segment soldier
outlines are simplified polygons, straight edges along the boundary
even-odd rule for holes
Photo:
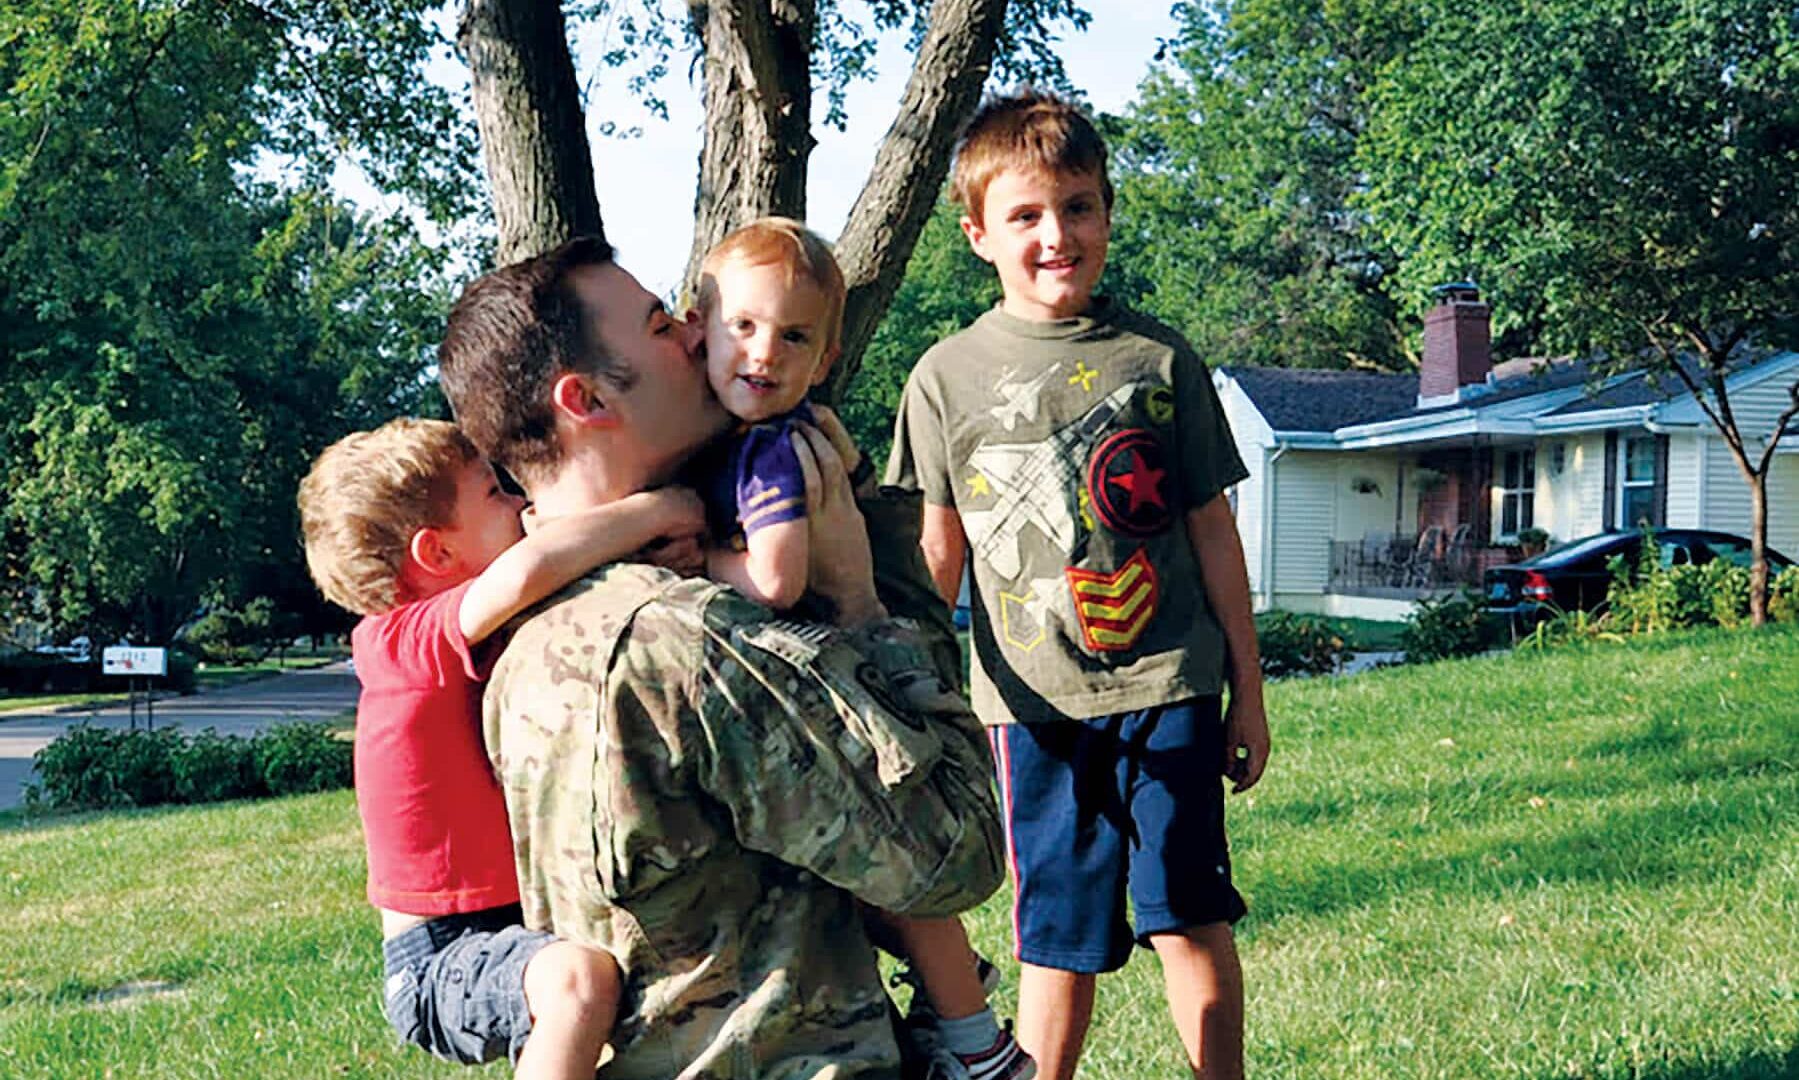
[[[900,1057],[857,901],[915,915],[949,915],[977,904],[998,886],[1002,844],[981,731],[957,693],[945,639],[891,615],[872,583],[870,546],[838,453],[815,429],[795,439],[813,506],[810,585],[831,612],[829,626],[783,621],[723,586],[643,565],[613,564],[574,584],[519,626],[493,672],[485,708],[485,736],[507,797],[526,923],[616,955],[626,976],[609,1077],[898,1077]],[[698,337],[613,261],[605,242],[586,238],[478,279],[454,306],[440,357],[444,388],[468,437],[526,486],[537,520],[577,512],[668,481],[687,458],[730,425],[695,358]],[[943,609],[918,582],[916,507],[871,506],[877,545],[915,586],[889,593],[940,619]]]

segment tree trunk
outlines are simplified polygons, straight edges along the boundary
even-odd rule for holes
[[[1751,476],[1751,536],[1752,558],[1750,573],[1750,620],[1752,626],[1760,627],[1766,624],[1768,616],[1769,566],[1767,556],[1767,469],[1762,469]]]
[[[808,158],[814,142],[811,135],[811,48],[815,19],[813,0],[714,0],[691,8],[703,49],[704,136],[696,197],[693,242],[683,287],[684,298],[694,296],[699,264],[706,251],[731,230],[758,217],[775,214],[801,219],[805,217]]]
[[[891,303],[923,227],[936,202],[948,171],[954,139],[974,108],[988,76],[1007,0],[937,0],[894,122],[881,143],[869,177],[855,203],[835,248],[848,286],[841,353],[820,396],[830,402],[839,402],[860,366],[862,354]]]
[[[503,265],[541,253],[578,234],[604,235],[580,98],[560,5],[556,0],[470,0],[458,27],[457,46],[471,73],[471,93],[499,233],[498,262]]]

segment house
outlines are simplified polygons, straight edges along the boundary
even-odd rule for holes
[[[1488,308],[1471,286],[1453,286],[1425,318],[1424,350],[1417,375],[1223,366],[1213,376],[1249,477],[1231,491],[1256,606],[1379,619],[1404,618],[1418,598],[1479,583],[1483,569],[1519,558],[1519,534],[1535,527],[1559,541],[1642,523],[1750,534],[1750,489],[1721,436],[1677,378],[1657,383],[1639,371],[1591,385],[1588,366],[1577,361],[1491,363]],[[1799,353],[1785,352],[1737,369],[1726,379],[1730,404],[1753,453],[1758,454],[1799,380]],[[1775,457],[1768,483],[1769,545],[1789,555],[1799,555],[1799,431],[1790,428]]]

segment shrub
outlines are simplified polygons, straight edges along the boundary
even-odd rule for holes
[[[148,731],[119,730],[78,724],[33,756],[39,779],[26,789],[26,805],[74,809],[107,809],[177,802],[199,803],[236,798],[306,793],[351,786],[351,744],[334,736],[325,724],[298,723],[270,728],[250,738],[219,735],[210,729],[188,737],[171,727]]]
[[[1291,612],[1275,611],[1257,619],[1257,629],[1263,674],[1271,678],[1298,675],[1314,675],[1338,670],[1348,649],[1343,638],[1326,619]]]
[[[1570,645],[1602,641],[1622,644],[1625,638],[1611,627],[1611,614],[1607,612],[1591,612],[1577,609],[1572,611],[1556,611],[1553,617],[1540,622],[1527,634],[1516,642],[1516,649],[1525,651],[1534,650],[1539,652]]]
[[[1467,590],[1436,599],[1424,598],[1419,601],[1401,633],[1401,644],[1409,664],[1477,654],[1486,650],[1494,639],[1493,622],[1481,597]]]
[[[33,756],[39,780],[27,789],[27,804],[48,802],[51,806],[99,809],[152,805],[170,801],[174,798],[173,759],[182,744],[179,734],[172,728],[149,731],[122,730],[98,727],[79,723]]]
[[[265,730],[255,740],[256,770],[271,795],[301,794],[352,786],[353,773],[351,744],[334,736],[327,725],[319,723],[293,723]]]
[[[100,657],[97,653],[91,661],[79,664],[58,656],[35,653],[14,653],[0,657],[0,691],[19,694],[66,694],[124,692],[132,687],[130,681],[120,676],[104,674]],[[177,649],[170,649],[167,656],[167,675],[149,679],[151,685],[184,694],[193,692],[197,683],[195,663],[191,656]]]
[[[272,599],[258,596],[238,609],[220,603],[211,607],[188,628],[184,636],[187,644],[209,663],[246,663],[260,661],[273,649],[272,639],[277,618]]]
[[[1770,619],[1781,622],[1799,622],[1799,566],[1793,566],[1782,572],[1770,582],[1768,609]]]
[[[183,803],[204,803],[259,796],[268,793],[256,768],[254,740],[235,736],[222,736],[209,728],[188,738],[185,745],[172,759],[174,798]]]
[[[1669,630],[1708,626],[1734,628],[1745,623],[1749,610],[1749,570],[1719,558],[1702,565],[1661,566],[1656,545],[1647,541],[1634,565],[1620,557],[1614,557],[1609,565],[1613,580],[1608,590],[1608,608],[1619,628],[1632,633],[1654,633]]]

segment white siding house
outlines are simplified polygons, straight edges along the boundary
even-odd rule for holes
[[[1486,356],[1486,306],[1463,294],[1432,311],[1420,376],[1284,369],[1220,368],[1213,375],[1249,477],[1232,491],[1256,606],[1378,618],[1403,618],[1418,597],[1478,582],[1484,568],[1517,559],[1521,532],[1536,528],[1558,542],[1647,521],[1660,525],[1750,534],[1750,489],[1725,442],[1697,404],[1674,379],[1659,388],[1637,373],[1590,385],[1589,371],[1579,363],[1491,365]],[[1757,458],[1799,383],[1799,353],[1788,352],[1737,369],[1726,382],[1733,411]],[[1768,484],[1769,546],[1799,558],[1799,432],[1797,425],[1779,445]],[[1458,333],[1431,336],[1431,326],[1454,326]]]

